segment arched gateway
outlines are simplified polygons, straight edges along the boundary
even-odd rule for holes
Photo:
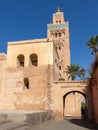
[[[63,82],[65,81],[59,82],[54,82],[54,111],[56,112],[54,112],[58,119],[59,118],[66,118],[68,115],[68,117],[71,116],[77,118],[79,117],[80,119],[81,115],[81,105],[84,103],[86,103],[87,108],[88,106],[88,100],[89,94],[87,85],[88,83],[88,81],[78,81],[74,80],[76,81],[69,81]]]
[[[83,93],[79,91],[78,91],[74,90],[76,91],[71,91],[64,95],[63,98],[63,113],[65,120],[68,116],[69,117],[81,118],[81,109],[82,105],[83,107],[87,106],[86,99],[86,95]]]

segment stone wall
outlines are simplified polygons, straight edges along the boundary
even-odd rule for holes
[[[27,40],[23,41],[11,42],[8,43],[7,54],[7,67],[17,67],[17,56],[21,55],[21,53],[24,57],[24,65],[25,67],[29,67],[30,65],[30,55],[32,54],[36,54],[38,58],[38,59],[37,63],[38,62],[37,66],[43,66],[48,64],[53,65],[53,41],[48,41],[47,43],[47,39],[38,39],[36,40]]]
[[[68,110],[69,110],[68,113],[69,114],[72,116],[80,116],[81,105],[80,104],[78,108],[77,106],[77,113],[74,113],[75,111],[74,112],[72,111],[72,106],[71,106],[73,103],[73,101],[71,97],[70,96],[71,100],[70,98],[70,104],[69,102],[67,107],[66,109],[66,104],[65,104],[67,97],[66,95],[68,95],[72,92],[78,92],[76,93],[80,94],[80,96],[79,96],[81,100],[81,95],[83,96],[83,95],[86,96],[86,100],[88,101],[87,88],[87,82],[85,81],[61,81],[57,82],[59,81],[54,81],[53,84],[54,87],[53,92],[53,103],[54,117],[56,118],[63,119],[65,115],[65,111]],[[75,98],[76,102],[76,106],[79,102],[79,98],[76,98]],[[74,110],[75,108],[75,107],[73,108]]]
[[[47,101],[48,77],[48,66],[43,66],[39,67],[31,67],[11,68],[7,69],[6,73],[4,93],[4,97],[3,108],[6,109],[16,109],[33,110],[42,110],[47,108]],[[26,88],[24,84],[24,79],[26,76],[29,80],[29,88]],[[51,72],[52,74],[53,72],[53,68],[52,66],[52,70],[50,66]],[[49,83],[50,85],[50,82]]]
[[[94,74],[91,80],[91,84],[90,85],[92,86],[88,86],[92,89],[90,89],[92,93],[91,92],[92,96],[93,110],[93,116],[95,123],[97,123],[98,125],[98,67],[97,67],[94,72]]]
[[[5,76],[6,62],[6,54],[2,53],[0,55],[0,110],[2,107],[3,102],[3,98],[4,86],[4,80]]]

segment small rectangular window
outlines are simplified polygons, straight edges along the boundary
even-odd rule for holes
[[[57,59],[55,59],[55,63],[57,63]]]
[[[59,70],[61,70],[61,66],[59,66]]]
[[[61,50],[61,47],[59,45],[59,50]]]

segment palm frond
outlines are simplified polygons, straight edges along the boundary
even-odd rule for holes
[[[94,49],[95,51],[98,50],[98,35],[94,36],[93,36],[88,40],[87,45],[87,47],[90,48]]]
[[[78,77],[80,70],[81,67],[79,65],[75,64],[71,64],[70,66],[67,66],[64,72],[66,72],[68,76],[68,80],[70,77],[73,81],[76,77],[77,75]]]

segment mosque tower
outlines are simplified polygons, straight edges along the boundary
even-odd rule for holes
[[[68,79],[68,75],[65,73],[64,72],[65,68],[70,65],[70,45],[69,30],[69,25],[68,21],[64,21],[64,14],[60,9],[59,7],[57,11],[56,12],[56,13],[53,14],[53,19],[52,24],[48,24],[47,27],[47,36],[49,40],[53,40],[54,42],[55,48],[59,56],[59,59],[55,62],[57,62],[58,70],[61,78],[64,78],[66,80]]]

